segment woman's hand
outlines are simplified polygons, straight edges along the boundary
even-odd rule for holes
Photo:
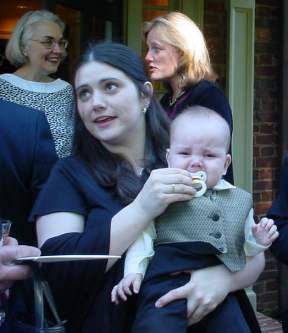
[[[148,219],[151,220],[163,213],[169,204],[180,201],[190,200],[195,195],[196,191],[192,186],[192,178],[189,172],[181,169],[171,168],[164,168],[152,171],[148,179],[140,192],[134,201],[134,207],[148,216]]]
[[[127,249],[139,236],[153,219],[161,214],[167,207],[171,203],[179,201],[189,200],[195,195],[196,191],[192,186],[192,178],[189,172],[181,169],[167,168],[152,170],[148,179],[140,192],[133,202],[121,210],[113,217],[111,222],[110,245],[109,253],[112,254],[122,255]],[[115,260],[108,260],[107,270],[112,266]]]
[[[162,307],[169,303],[178,299],[185,298],[187,299],[187,316],[189,325],[195,324],[216,308],[225,298],[230,291],[231,279],[232,279],[231,274],[224,265],[219,265],[191,272],[191,277],[189,282],[183,286],[169,292],[156,301],[156,307]]]
[[[228,293],[245,288],[253,284],[264,269],[265,261],[263,252],[255,256],[247,258],[246,266],[240,271],[232,273],[223,265],[214,266],[191,272],[191,277],[189,282],[183,286],[169,292],[160,298],[158,300],[155,305],[158,307],[164,306],[172,301],[183,298],[187,298],[187,310],[188,324],[191,325],[199,321],[212,311],[224,300]]]

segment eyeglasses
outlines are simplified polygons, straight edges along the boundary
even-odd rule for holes
[[[65,50],[68,46],[68,40],[64,39],[59,39],[61,40],[57,41],[53,38],[51,37],[52,38],[47,38],[43,40],[29,39],[31,40],[39,43],[43,45],[46,49],[50,50],[54,48],[57,44],[61,50]]]

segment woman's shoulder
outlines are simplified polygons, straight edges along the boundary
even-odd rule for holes
[[[200,80],[200,81],[196,83],[186,87],[186,91],[190,94],[196,94],[200,96],[201,95],[208,92],[218,92],[223,93],[222,89],[220,87],[216,82],[207,80]]]
[[[48,183],[49,187],[53,192],[55,188],[61,192],[70,193],[69,196],[74,196],[81,197],[89,206],[101,206],[105,207],[109,210],[114,209],[116,210],[122,207],[119,201],[110,189],[101,185],[94,176],[92,171],[80,157],[73,155],[61,159],[55,164],[49,178]]]
[[[75,177],[81,173],[86,172],[84,173],[88,173],[89,171],[83,161],[82,161],[77,157],[75,155],[71,155],[63,158],[60,158],[55,165],[54,169],[58,172],[61,172],[73,175]]]
[[[206,80],[202,80],[195,85],[191,86],[187,93],[186,104],[187,106],[192,105],[198,105],[209,108],[214,110],[226,119],[231,129],[232,129],[233,125],[232,114],[228,99],[222,89],[218,85],[217,83],[210,81]]]
[[[80,157],[73,155],[68,156],[58,160],[53,169],[54,176],[57,175],[57,177],[63,177],[67,179],[71,182],[75,184],[79,184],[82,186],[88,186],[99,187],[90,169],[84,161]]]
[[[55,80],[50,82],[49,84],[60,90],[62,89],[66,89],[73,90],[73,89],[72,85],[68,82],[59,78]]]
[[[59,78],[49,82],[38,82],[27,80],[16,75],[12,73],[6,73],[0,75],[0,79],[4,81],[3,82],[21,90],[25,90],[30,92],[39,93],[53,93],[69,89],[67,90],[73,91],[72,85],[66,81]]]

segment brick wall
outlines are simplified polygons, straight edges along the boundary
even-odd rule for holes
[[[281,21],[281,0],[256,0],[255,27],[255,84],[254,107],[254,166],[253,193],[256,213],[259,217],[265,214],[271,203],[277,188],[277,182],[281,160],[281,132],[280,86],[281,80]],[[226,83],[227,18],[226,0],[205,0],[204,32],[214,68],[219,77],[219,83],[225,91]],[[255,287],[258,310],[272,314],[278,313],[278,277],[277,264],[268,251],[266,257],[266,267]]]
[[[206,0],[204,10],[204,33],[212,63],[215,71],[218,76],[218,82],[225,91],[226,85],[226,65],[227,37],[227,14],[226,9],[225,0]]]
[[[255,207],[255,211],[258,216],[264,215],[269,208],[278,186],[279,168],[281,161],[281,108],[280,104],[281,90],[281,40],[282,27],[281,24],[281,0],[256,0],[255,25],[255,79],[254,112],[254,168],[253,191]],[[260,278],[256,284],[255,289],[257,296],[257,305],[259,310],[268,313],[277,315],[278,311],[278,299],[279,285],[277,264],[269,252],[266,252],[266,267]]]

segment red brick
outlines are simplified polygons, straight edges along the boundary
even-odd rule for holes
[[[278,281],[272,280],[274,281],[272,281],[267,282],[266,280],[266,289],[269,290],[277,290],[277,289],[279,285]]]
[[[256,146],[254,146],[253,153],[254,157],[256,157],[260,155],[260,148]]]
[[[262,55],[258,55],[256,59],[257,59],[256,64],[267,65],[272,65],[273,61],[273,56],[270,54],[260,54]]]
[[[271,191],[266,191],[262,193],[262,201],[271,202],[273,197],[273,192]]]
[[[258,111],[257,114],[258,121],[264,121],[262,122],[269,121],[275,121],[280,120],[278,114],[274,112],[271,112],[271,107],[265,107],[265,106],[260,110],[263,112]],[[270,112],[267,112],[268,111]]]
[[[273,66],[264,66],[262,67],[257,67],[256,70],[256,74],[257,76],[270,77],[275,77],[276,75],[275,71],[275,67]]]
[[[275,270],[266,270],[261,274],[260,278],[263,280],[270,280],[276,278],[277,278],[277,271]]]
[[[264,167],[262,168],[277,167],[279,166],[279,162],[277,158],[272,158],[268,159],[262,158],[258,158],[256,162],[256,167],[259,168]]]
[[[268,28],[256,28],[255,31],[255,38],[256,42],[267,42],[271,41],[271,30]]]
[[[277,143],[277,140],[275,140],[275,136],[273,135],[258,135],[256,138],[256,142],[254,143],[259,144],[270,144],[275,142],[276,141]]]
[[[275,125],[272,123],[268,124],[261,124],[260,128],[260,132],[263,133],[268,134],[266,133],[271,133],[273,130]]]
[[[216,13],[214,12],[218,12],[222,14],[225,12],[225,5],[223,1],[222,3],[218,1],[217,2],[209,0],[207,1],[205,1],[205,10],[210,11]]]
[[[259,203],[255,203],[254,206],[255,210],[257,214],[266,214],[268,210],[271,206],[271,205],[268,201],[268,203],[261,202]]]
[[[272,147],[263,147],[265,148],[261,148],[261,156],[264,157],[272,157],[276,155],[274,154],[275,150],[273,147]],[[275,142],[277,142],[276,138],[274,141]]]
[[[273,175],[272,169],[268,168],[270,169],[259,169],[258,171],[260,180],[261,179],[268,179],[266,178],[271,179],[272,177],[272,173]]]
[[[274,299],[277,294],[277,292],[275,291],[271,291],[273,292],[267,292],[264,294],[263,294],[259,297],[259,301],[265,302],[269,301],[268,302]]]

